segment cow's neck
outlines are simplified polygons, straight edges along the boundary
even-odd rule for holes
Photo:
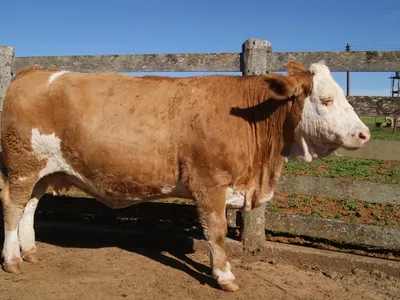
[[[298,106],[293,100],[287,101],[280,101],[268,100],[263,102],[263,95],[262,91],[256,99],[256,106],[263,107],[262,111],[258,110],[252,111],[256,114],[263,113],[263,118],[253,115],[251,120],[259,120],[252,123],[252,133],[256,138],[253,165],[253,170],[257,170],[254,178],[258,187],[257,192],[259,198],[268,200],[273,193],[277,185],[287,155],[294,141],[294,130],[298,121]]]

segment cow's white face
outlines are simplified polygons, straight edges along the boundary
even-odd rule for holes
[[[310,66],[310,71],[313,75],[313,88],[310,97],[306,98],[303,109],[301,121],[295,130],[295,138],[296,142],[292,150],[292,154],[298,155],[306,161],[310,161],[314,158],[327,156],[331,154],[340,147],[351,150],[357,149],[365,145],[370,138],[370,134],[369,130],[356,114],[353,108],[348,102],[342,89],[332,77],[328,68],[322,63],[317,63]]]

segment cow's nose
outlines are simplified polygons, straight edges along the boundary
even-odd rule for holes
[[[361,129],[360,131],[359,129],[358,136],[359,139],[361,144],[363,144],[367,143],[370,139],[370,133],[369,129]]]

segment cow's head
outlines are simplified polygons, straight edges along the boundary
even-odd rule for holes
[[[292,155],[299,156],[306,161],[310,161],[314,158],[319,157],[323,157],[331,154],[340,147],[350,150],[354,150],[362,147],[370,140],[370,133],[368,128],[360,119],[355,112],[352,106],[348,102],[342,89],[332,77],[328,68],[323,62],[312,64],[308,71],[302,64],[295,62],[289,62],[286,68],[289,76],[298,82],[300,92],[307,93],[303,106],[301,114],[301,119],[295,130],[294,134],[295,142],[292,148]]]

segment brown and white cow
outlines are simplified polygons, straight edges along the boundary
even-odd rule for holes
[[[3,106],[1,140],[8,177],[1,196],[3,202],[5,237],[3,252],[3,268],[9,272],[19,272],[18,264],[23,260],[34,262],[38,261],[34,235],[34,213],[39,200],[49,186],[59,189],[73,184],[110,207],[121,208],[140,202],[172,196],[195,199],[205,235],[210,245],[213,275],[223,289],[233,291],[238,289],[226,255],[224,240],[227,230],[225,208],[249,210],[271,200],[285,160],[290,156],[299,156],[307,161],[328,155],[340,147],[355,149],[363,146],[370,138],[369,130],[360,120],[323,63],[312,64],[308,71],[301,63],[291,62],[287,66],[288,76],[273,74],[258,76],[209,76],[177,78],[147,76],[139,77],[108,73],[79,73],[31,67],[18,73],[10,84]]]

